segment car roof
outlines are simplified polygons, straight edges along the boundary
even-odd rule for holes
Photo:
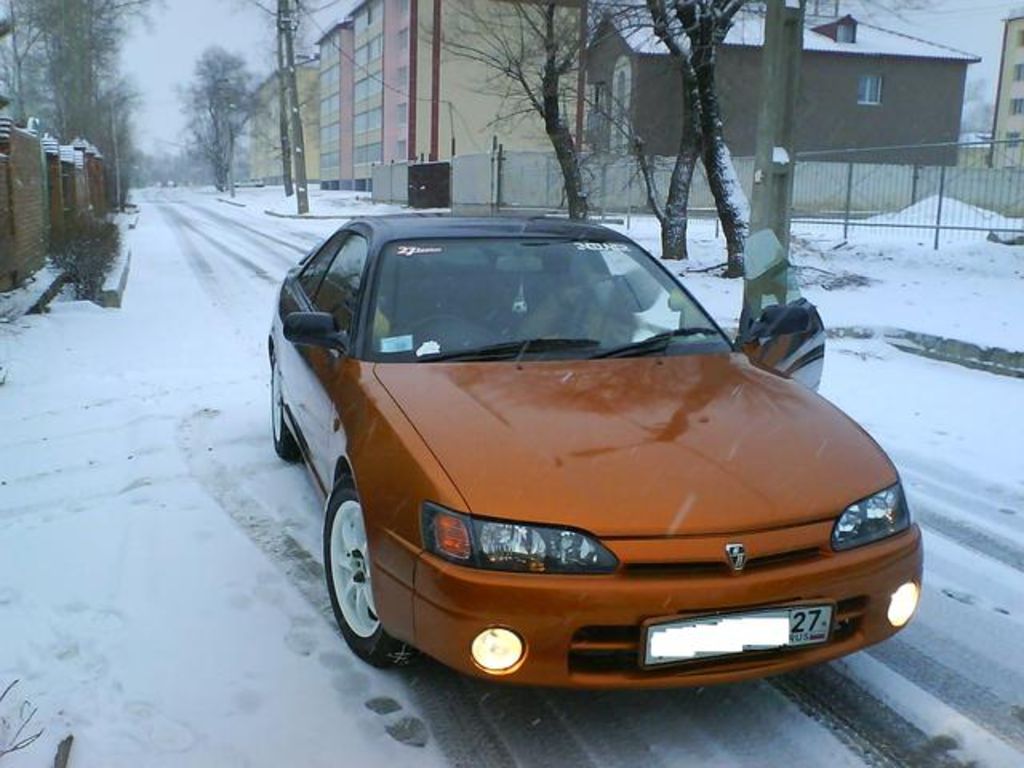
[[[362,224],[367,227],[382,241],[415,239],[454,238],[468,238],[555,237],[570,239],[612,241],[629,241],[626,237],[615,231],[600,225],[554,217],[534,216],[457,217],[441,214],[396,214],[392,215],[358,218],[349,221],[349,225]]]

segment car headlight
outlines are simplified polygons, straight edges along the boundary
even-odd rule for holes
[[[849,506],[838,519],[833,529],[831,538],[833,549],[839,551],[848,550],[889,537],[905,530],[910,526],[910,514],[901,485],[897,484]]]
[[[483,569],[536,573],[610,573],[619,565],[616,557],[595,538],[585,533],[569,529],[478,518],[455,512],[428,502],[424,504],[422,514],[423,538],[427,550],[451,562]]]

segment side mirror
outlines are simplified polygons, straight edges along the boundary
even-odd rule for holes
[[[347,352],[349,339],[347,333],[337,330],[332,314],[323,312],[294,312],[285,316],[283,324],[283,332],[286,339],[296,345],[317,347],[339,351],[343,353]]]
[[[775,305],[766,308],[760,317],[741,336],[739,343],[744,344],[759,340],[809,332],[813,322],[812,307],[805,301],[799,301],[786,305]]]

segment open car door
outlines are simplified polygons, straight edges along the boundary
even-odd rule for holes
[[[744,301],[737,344],[753,363],[791,377],[811,389],[817,390],[822,377],[825,353],[825,330],[819,314],[814,306],[801,297],[794,277],[791,272],[785,251],[772,230],[762,230],[748,239],[744,293]]]

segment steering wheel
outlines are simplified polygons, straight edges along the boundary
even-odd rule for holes
[[[418,343],[432,340],[438,342],[444,352],[470,348],[490,343],[495,340],[495,333],[485,325],[448,313],[440,313],[421,318],[409,324],[408,328]]]

